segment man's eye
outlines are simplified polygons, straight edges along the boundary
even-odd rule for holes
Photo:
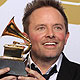
[[[55,27],[55,29],[59,30],[63,30],[62,29],[61,27]]]
[[[46,28],[42,27],[38,27],[37,30],[44,30]]]

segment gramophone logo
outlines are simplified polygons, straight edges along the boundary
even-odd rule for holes
[[[65,9],[66,15],[67,13],[68,19],[70,24],[76,24],[80,25],[80,0],[61,0],[61,2],[62,2]]]
[[[1,6],[8,0],[0,0],[0,6]]]

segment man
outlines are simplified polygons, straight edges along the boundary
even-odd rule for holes
[[[27,70],[28,75],[27,77],[21,76],[18,77],[18,80],[80,80],[80,65],[75,63],[71,62],[67,59],[62,51],[63,51],[65,45],[66,45],[68,37],[69,37],[68,26],[68,21],[66,16],[60,3],[55,0],[35,0],[31,3],[26,6],[25,11],[23,19],[23,24],[25,33],[27,33],[31,41],[32,47],[30,53],[27,57],[26,72]]]
[[[29,3],[25,9],[25,11],[23,19],[23,24],[25,33],[27,33],[31,42],[32,46],[31,51],[28,57],[27,66],[31,68],[31,64],[33,64],[40,70],[34,71],[37,70],[33,68],[33,70],[26,68],[26,70],[28,73],[29,77],[18,77],[19,80],[51,80],[79,80],[80,78],[80,65],[70,62],[64,55],[64,53],[62,52],[69,36],[68,27],[68,21],[66,16],[63,10],[63,8],[60,3],[55,0],[35,0],[31,2],[33,3]],[[50,71],[52,70],[55,65],[56,67],[55,73],[54,71]],[[52,73],[49,74],[50,73],[48,72],[52,72]],[[48,74],[51,75],[49,77]]]

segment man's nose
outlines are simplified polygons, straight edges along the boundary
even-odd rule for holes
[[[47,32],[46,37],[53,38],[55,37],[55,34],[53,29],[48,29]]]

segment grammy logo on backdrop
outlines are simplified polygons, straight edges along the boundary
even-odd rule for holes
[[[4,47],[4,55],[2,56],[0,56],[0,69],[7,67],[10,67],[11,68],[10,72],[6,73],[12,75],[14,75],[19,76],[17,75],[26,76],[27,74],[25,70],[25,65],[24,60],[21,56],[28,53],[30,51],[31,47],[31,43],[29,39],[25,36],[23,34],[17,27],[14,21],[14,16],[10,21],[6,28],[5,29],[2,34],[2,36],[8,35],[20,38],[24,40],[26,40],[27,43],[24,44],[29,47],[24,51],[24,47],[25,46],[21,45],[21,43],[17,42],[14,41],[13,44],[5,44]]]

